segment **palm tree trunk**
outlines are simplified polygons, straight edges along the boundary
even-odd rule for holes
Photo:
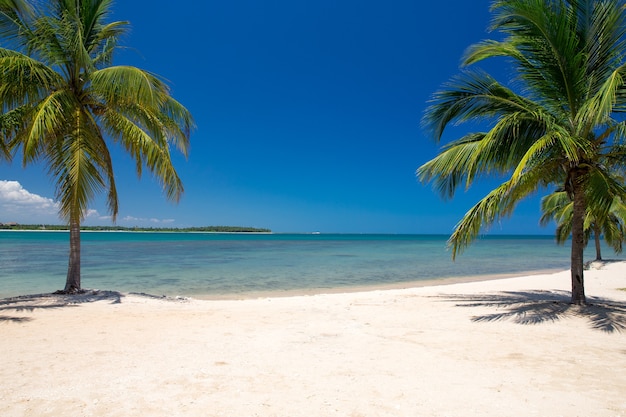
[[[67,293],[77,293],[81,291],[80,255],[81,250],[80,245],[80,222],[74,219],[70,219],[70,249],[68,269],[67,277],[64,292]]]
[[[571,174],[571,186],[573,197],[572,239],[571,256],[571,282],[572,286],[571,303],[579,305],[586,305],[586,299],[584,289],[584,263],[583,256],[585,243],[584,240],[584,218],[586,210],[586,204],[584,192],[584,181],[585,171],[576,168]]]
[[[595,241],[596,257],[596,261],[600,261],[602,260],[601,251],[601,241],[600,237],[601,233],[598,226],[594,224],[594,235]]]

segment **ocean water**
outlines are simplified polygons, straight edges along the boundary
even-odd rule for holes
[[[552,236],[490,236],[479,239],[453,262],[446,246],[447,236],[430,235],[246,234],[129,232],[82,232],[82,288],[139,292],[157,295],[202,297],[241,296],[257,293],[279,293],[287,291],[321,291],[337,288],[395,284],[444,278],[516,273],[544,270],[563,270],[569,267],[569,246],[557,246]],[[50,292],[64,287],[69,247],[68,232],[0,231],[0,297]],[[604,258],[621,258],[604,247]],[[589,248],[586,258],[593,259],[596,254]]]

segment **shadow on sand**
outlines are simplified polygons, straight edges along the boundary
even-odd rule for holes
[[[472,317],[472,321],[479,322],[490,322],[508,320],[525,325],[532,325],[556,321],[570,317],[580,317],[588,320],[592,328],[610,333],[626,331],[626,302],[594,297],[587,297],[588,304],[584,306],[575,305],[570,303],[570,293],[563,291],[525,291],[521,292],[505,292],[490,294],[462,295],[451,295],[439,296],[445,301],[455,302],[458,307],[488,307],[502,311],[492,314],[479,315]]]
[[[73,307],[77,307],[81,304],[97,302],[108,302],[111,304],[119,304],[125,296],[125,294],[117,291],[103,290],[86,290],[77,294],[50,293],[20,296],[0,299],[0,323],[7,322],[11,322],[18,323],[31,321],[33,318],[27,317],[3,314],[5,312],[26,313],[38,310],[53,309]],[[170,297],[163,295],[159,296],[145,293],[130,292],[128,295],[174,302],[186,302],[190,299],[186,297]]]
[[[6,312],[13,312],[17,313],[32,312],[36,310],[55,309],[69,307],[75,307],[81,304],[102,301],[108,301],[112,304],[120,303],[124,295],[122,293],[114,291],[88,290],[79,294],[59,294],[51,293],[20,296],[2,299],[0,301],[0,323],[5,322],[12,322],[16,323],[32,321],[32,318],[28,317],[2,314]]]

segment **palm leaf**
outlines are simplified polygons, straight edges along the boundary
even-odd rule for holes
[[[103,102],[113,106],[126,106],[133,104],[158,109],[163,105],[169,95],[169,88],[157,77],[147,72],[134,67],[126,66],[117,66],[115,67],[109,67],[99,70],[93,72],[90,79],[91,83],[90,89],[92,93],[100,97]]]
[[[97,193],[106,192],[108,208],[114,220],[118,212],[118,198],[109,147],[110,142],[120,142],[135,160],[139,175],[144,165],[156,176],[168,198],[177,200],[184,189],[171,161],[170,146],[176,147],[187,155],[193,119],[187,110],[171,97],[167,83],[154,74],[129,66],[109,67],[120,38],[128,29],[127,21],[110,22],[112,0],[56,0],[48,2],[31,2],[16,0],[0,0],[0,33],[3,43],[0,53],[0,156],[9,159],[20,150],[25,165],[39,161],[45,162],[56,185],[56,197],[60,202],[60,214],[71,224],[70,243],[71,250],[67,289],[80,289],[79,254],[75,254],[80,223]]]

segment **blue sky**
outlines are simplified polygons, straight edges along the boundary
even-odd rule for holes
[[[485,181],[447,202],[415,178],[415,169],[436,155],[438,147],[419,124],[428,99],[442,83],[458,72],[461,55],[470,44],[492,36],[487,31],[490,0],[431,2],[411,0],[378,1],[334,0],[215,1],[179,3],[173,8],[171,2],[157,1],[119,1],[114,5],[115,20],[128,20],[132,27],[114,64],[131,64],[151,71],[169,80],[173,96],[191,111],[198,125],[192,136],[189,159],[175,154],[175,165],[184,182],[185,192],[179,204],[166,201],[156,181],[146,171],[139,181],[132,162],[116,145],[112,145],[120,205],[117,224],[125,226],[169,226],[240,225],[269,228],[277,232],[450,233],[459,218],[495,184]],[[55,214],[54,187],[42,166],[22,167],[18,159],[11,164],[0,163],[0,222],[60,223]],[[522,203],[512,218],[489,228],[490,233],[552,233],[552,229],[539,228],[539,197]],[[85,224],[111,224],[102,198],[96,199]]]

